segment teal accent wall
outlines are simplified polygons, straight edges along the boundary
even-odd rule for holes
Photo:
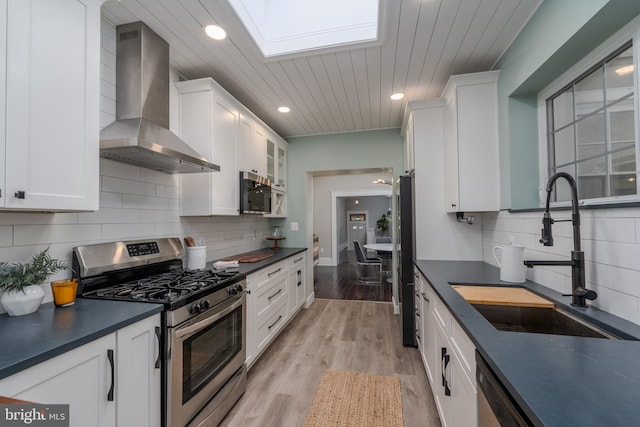
[[[501,187],[503,208],[528,208],[540,206],[538,187],[539,183],[537,115],[537,93],[640,13],[640,0],[545,0],[494,68],[501,70],[498,86],[500,135]]]
[[[307,228],[306,219],[307,200],[306,185],[308,172],[377,168],[393,168],[394,178],[404,173],[403,165],[404,157],[403,140],[400,134],[400,129],[385,129],[379,130],[287,138],[288,143],[287,156],[287,220],[279,220],[284,227],[286,238],[285,242],[287,247],[306,247],[305,237]],[[297,222],[299,226],[299,232],[290,231],[290,222]]]

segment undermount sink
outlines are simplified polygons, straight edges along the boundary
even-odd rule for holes
[[[548,308],[505,305],[471,304],[475,309],[482,315],[497,329],[503,331],[509,331],[587,337],[617,339],[617,337],[566,312],[557,308]]]
[[[603,338],[612,339],[619,338],[559,308],[552,302],[522,287],[468,286],[454,285],[453,288],[459,293],[484,317],[498,330],[505,331]]]

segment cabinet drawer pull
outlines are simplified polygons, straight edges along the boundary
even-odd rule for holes
[[[294,259],[294,264],[299,262],[300,261],[304,259],[304,257],[301,257],[299,258],[295,260]]]
[[[268,328],[269,330],[275,326],[282,318],[282,315],[280,315],[276,321],[272,324],[268,326]]]
[[[107,355],[111,370],[111,383],[110,388],[108,392],[107,399],[109,401],[114,401],[114,389],[115,377],[114,354],[114,350],[108,348]]]
[[[429,302],[429,300],[426,296],[424,292],[421,293],[423,299],[425,300],[423,301]]]
[[[278,268],[278,269],[272,272],[267,274],[268,277],[270,277],[275,274],[276,274],[282,270],[282,268]]]
[[[26,195],[25,196],[25,191],[17,191],[14,195],[16,198],[21,199],[25,199]]]
[[[158,345],[158,354],[155,363],[154,368],[156,369],[160,369],[161,365],[161,332],[160,327],[156,326],[155,329],[155,333]]]
[[[268,298],[269,301],[273,298],[275,297],[282,292],[282,288],[279,288],[277,292],[270,296]]]
[[[418,309],[416,309],[415,312],[416,317],[420,317],[420,311],[419,313]]]

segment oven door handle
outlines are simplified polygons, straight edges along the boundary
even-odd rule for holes
[[[205,318],[197,323],[186,326],[185,327],[176,329],[176,339],[181,339],[202,329],[203,328],[212,324],[241,306],[245,300],[245,294],[242,292],[228,302],[222,304],[230,304],[228,307],[223,309],[216,314]],[[211,310],[218,308],[215,305]]]

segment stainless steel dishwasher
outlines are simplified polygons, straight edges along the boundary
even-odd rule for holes
[[[476,376],[479,394],[477,395],[478,427],[517,427],[534,426],[522,412],[484,360],[476,349]]]

